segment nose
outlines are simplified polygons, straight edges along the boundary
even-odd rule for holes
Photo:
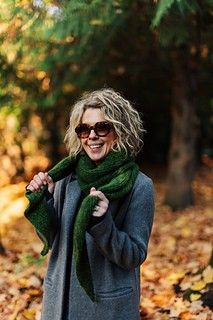
[[[91,129],[89,136],[90,139],[97,138],[98,137],[95,132],[94,129]]]

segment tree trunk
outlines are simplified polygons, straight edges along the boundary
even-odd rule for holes
[[[198,127],[195,106],[195,87],[196,81],[194,73],[195,64],[187,59],[187,53],[184,49],[175,51],[173,56],[174,72],[174,76],[172,86],[172,99],[171,114],[172,128],[168,167],[167,188],[165,199],[165,203],[171,207],[173,211],[184,208],[193,204],[193,200],[192,181],[194,177],[196,166],[196,147]]]

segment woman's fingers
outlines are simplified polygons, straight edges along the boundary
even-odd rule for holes
[[[108,202],[103,201],[99,201],[98,204],[98,208],[102,208],[106,210],[107,210],[108,206]]]
[[[101,193],[103,192],[96,190],[93,186],[90,190],[90,195],[98,196],[100,199],[101,200],[108,203],[109,201],[104,194],[105,193]]]
[[[48,184],[48,189],[51,194],[54,190],[54,185],[55,185],[52,179],[48,174],[49,173],[40,172],[39,173],[35,175],[26,188],[26,189],[34,192],[35,191],[39,191],[41,190],[43,186]]]
[[[101,191],[97,191],[93,186],[90,190],[90,195],[97,196],[98,196],[100,200],[99,199],[98,205],[96,205],[93,212],[93,216],[101,216],[106,213],[107,209],[108,209],[109,201],[106,197]]]
[[[99,213],[103,213],[102,214],[106,212],[108,208],[108,205],[104,202],[99,202],[98,205],[95,206],[94,211]]]
[[[40,187],[36,181],[35,180],[31,180],[29,184],[26,188],[28,190],[30,190],[34,192],[35,191],[39,191]]]
[[[40,172],[38,174],[39,179],[40,179],[42,184],[47,184],[48,183],[47,178],[48,173]]]
[[[47,174],[49,173],[45,173],[45,176],[47,183],[53,183],[53,182],[52,178]]]
[[[33,180],[38,186],[39,187],[40,187],[46,184],[47,183],[46,180],[45,176],[43,176],[43,175],[40,171],[40,173],[34,176]]]
[[[29,190],[33,192],[34,190],[35,192],[35,188],[30,184],[26,186],[26,190]]]
[[[52,179],[48,174],[46,171],[45,176],[45,178],[48,185],[48,191],[51,193],[53,193],[55,185],[55,184]]]

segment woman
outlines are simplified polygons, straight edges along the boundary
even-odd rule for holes
[[[72,107],[69,126],[65,138],[69,152],[69,157],[63,160],[47,173],[39,172],[33,179],[27,187],[27,196],[30,202],[25,214],[35,227],[38,234],[44,243],[43,256],[52,247],[47,273],[44,282],[44,292],[42,313],[41,320],[136,320],[140,319],[139,309],[140,299],[140,266],[146,258],[147,248],[153,221],[154,202],[152,181],[140,171],[134,160],[135,156],[141,149],[143,143],[141,137],[144,130],[138,112],[134,110],[130,103],[112,89],[101,89],[85,95]]]

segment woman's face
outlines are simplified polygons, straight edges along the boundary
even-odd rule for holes
[[[107,135],[103,137],[99,137],[95,132],[94,130],[91,130],[89,135],[88,138],[81,138],[81,140],[82,146],[84,150],[90,158],[92,160],[97,164],[107,156],[116,137],[114,130],[112,129]],[[98,122],[106,121],[106,120],[103,113],[100,109],[94,108],[88,108],[83,114],[81,122],[82,123],[89,124],[87,125],[91,126],[95,125]]]

